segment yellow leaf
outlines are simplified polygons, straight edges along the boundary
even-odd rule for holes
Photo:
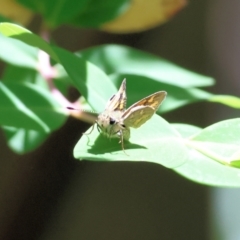
[[[120,33],[126,33],[143,31],[147,29],[152,28],[163,23],[167,21],[181,9],[187,4],[187,0],[132,0],[132,3],[128,11],[116,19],[111,22],[105,24],[100,28],[106,31]]]
[[[32,17],[33,13],[28,9],[13,0],[0,0],[0,14],[5,17],[15,22],[25,26],[26,25],[29,23]]]

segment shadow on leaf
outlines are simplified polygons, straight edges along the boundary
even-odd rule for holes
[[[108,138],[104,136],[101,134],[99,134],[99,135],[95,141],[94,144],[90,144],[90,138],[87,144],[90,148],[88,151],[89,153],[94,154],[112,153],[113,154],[122,151],[123,153],[121,144],[119,143],[119,139],[117,138]],[[147,149],[145,146],[137,144],[132,143],[128,141],[124,141],[124,148],[125,150],[132,149]]]

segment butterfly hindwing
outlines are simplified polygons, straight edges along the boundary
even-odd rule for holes
[[[151,118],[165,98],[167,93],[164,91],[159,91],[144,98],[129,107],[123,114],[124,124],[128,127],[132,127],[137,128],[141,126],[144,123]]]
[[[148,106],[136,106],[132,108],[125,114],[124,112],[123,117],[123,122],[125,126],[130,127],[137,128],[139,127],[151,118],[155,112],[155,111],[152,107]]]

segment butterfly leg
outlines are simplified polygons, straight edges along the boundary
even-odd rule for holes
[[[83,133],[83,135],[87,135],[91,134],[94,129],[95,122],[92,126],[91,130],[87,133],[85,133],[87,132]],[[99,128],[97,124],[97,128],[99,132]]]
[[[129,156],[126,152],[124,148],[124,140],[127,140],[128,141],[130,137],[130,129],[128,128],[123,128],[125,129],[120,129],[118,133],[118,135],[120,139],[119,143],[121,143],[122,149],[125,154]]]
[[[124,135],[123,130],[120,130],[119,133],[120,140],[119,143],[121,143],[122,149],[124,153],[128,156],[129,156],[126,152],[124,148]]]
[[[130,129],[126,127],[122,130],[123,132],[123,136],[124,140],[129,141],[130,135]]]

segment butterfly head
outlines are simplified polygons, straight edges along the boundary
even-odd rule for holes
[[[123,112],[119,111],[112,112],[105,111],[99,115],[96,121],[98,128],[103,134],[108,136],[109,137],[117,137],[118,132],[125,127],[121,122],[121,117],[122,113]]]

